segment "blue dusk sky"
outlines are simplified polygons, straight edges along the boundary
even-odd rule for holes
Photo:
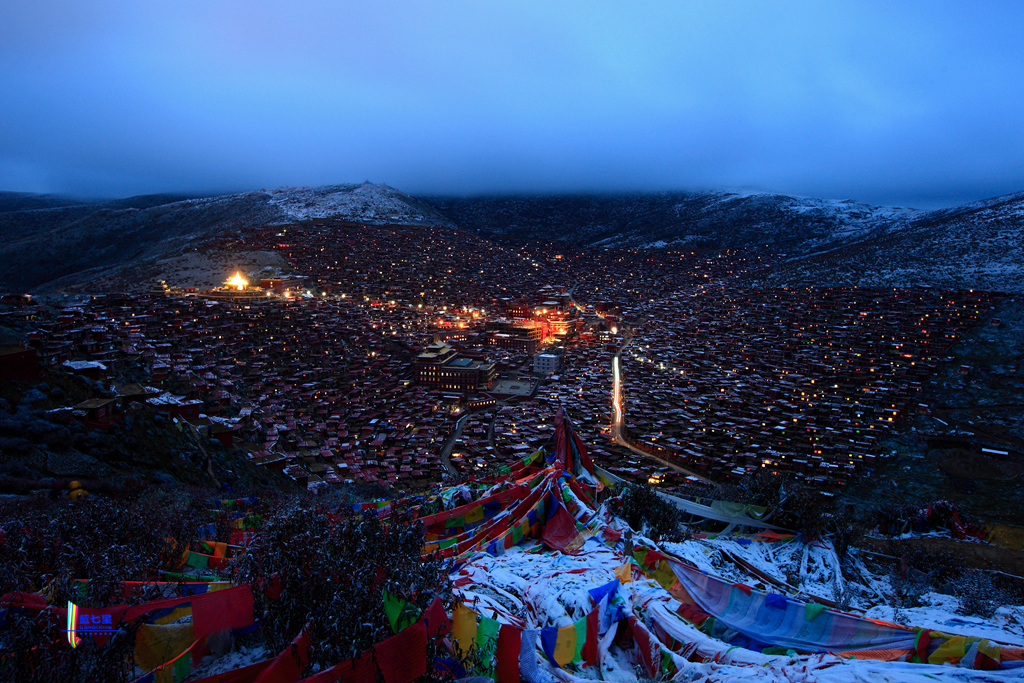
[[[928,208],[1024,190],[1024,9],[1019,2],[728,1],[623,2],[556,0],[304,1],[220,0],[4,0],[0,10],[0,189],[109,197],[158,192],[213,193],[285,186],[380,181],[414,194],[746,189]]]

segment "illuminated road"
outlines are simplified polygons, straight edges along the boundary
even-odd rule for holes
[[[443,446],[440,454],[443,466],[453,478],[458,479],[460,475],[459,471],[453,464],[450,457],[455,443],[462,433],[463,429],[470,414],[468,412],[459,418],[456,423],[455,428],[450,436]]]
[[[613,420],[611,426],[611,435],[616,443],[643,457],[653,460],[679,472],[712,483],[709,479],[669,461],[650,454],[634,446],[623,434],[624,414],[621,391],[621,353],[628,346],[632,339],[631,329],[626,327],[623,332],[623,344],[613,357],[612,365],[613,377],[612,399],[613,405]],[[782,529],[767,522],[771,514],[758,521],[745,515],[731,515],[696,502],[675,497],[660,491],[656,491],[657,495],[687,513],[705,518],[742,526],[758,528]],[[614,480],[623,481],[610,473],[605,471]]]
[[[610,432],[612,439],[617,443],[633,452],[684,474],[695,477],[704,481],[710,481],[705,477],[680,466],[673,462],[651,454],[633,445],[623,434],[624,414],[621,391],[621,352],[632,342],[632,333],[630,327],[625,327],[623,331],[623,343],[612,359],[613,384],[612,391],[613,417]]]

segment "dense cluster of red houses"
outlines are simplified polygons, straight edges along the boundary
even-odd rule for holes
[[[992,297],[984,293],[845,289],[750,290],[721,286],[641,306],[632,341],[622,355],[629,431],[637,446],[719,479],[735,478],[756,468],[793,474],[825,488],[840,487],[883,454],[878,439],[916,408],[921,384],[950,346],[990,308]]]
[[[471,412],[452,448],[452,464],[468,472],[483,472],[523,457],[549,438],[554,410],[563,405],[605,465],[644,480],[651,466],[608,442],[612,357],[628,339],[622,358],[627,431],[636,446],[724,480],[758,468],[796,474],[826,487],[841,486],[881,454],[877,437],[916,407],[915,393],[939,356],[989,308],[991,298],[983,293],[844,289],[758,290],[736,284],[736,276],[766,268],[768,258],[744,253],[653,250],[572,249],[551,245],[503,247],[468,234],[437,228],[361,226],[335,221],[313,223],[270,227],[217,237],[204,248],[277,249],[296,272],[293,280],[264,283],[265,296],[211,296],[161,287],[133,294],[99,295],[34,321],[28,344],[37,362],[101,381],[124,378],[115,396],[72,407],[88,423],[106,427],[134,405],[165,413],[248,453],[252,461],[315,489],[340,481],[379,482],[414,489],[441,478],[445,470],[440,454],[463,411]],[[533,354],[557,349],[558,357],[541,379],[533,375]]]

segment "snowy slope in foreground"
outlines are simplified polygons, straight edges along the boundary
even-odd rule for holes
[[[671,680],[731,682],[750,681],[789,681],[833,683],[855,681],[1021,681],[1024,668],[983,671],[948,665],[915,664],[901,661],[864,660],[827,654],[771,654],[729,645],[729,631],[720,639],[678,617],[682,604],[659,583],[631,561],[621,541],[610,546],[595,535],[573,555],[536,551],[540,548],[514,547],[498,557],[479,552],[454,576],[457,596],[473,611],[525,629],[568,628],[594,608],[593,591],[618,578],[621,585],[611,593],[627,614],[635,614],[661,642],[686,643],[681,657],[661,650],[661,671],[676,671]],[[932,594],[923,597],[927,606],[911,609],[901,616],[881,603],[892,590],[887,578],[870,574],[859,560],[861,581],[844,586],[834,549],[826,542],[805,543],[797,539],[779,543],[763,543],[756,537],[721,538],[664,544],[663,551],[692,563],[707,576],[720,576],[730,583],[766,590],[761,581],[766,575],[783,585],[788,577],[798,586],[795,592],[774,584],[766,592],[781,592],[789,602],[802,595],[823,593],[836,584],[852,591],[861,610],[870,605],[866,616],[883,619],[906,618],[911,624],[947,634],[986,638],[1012,645],[1024,643],[1024,607],[1003,606],[991,620],[957,615],[958,602],[953,596]],[[638,647],[626,647],[613,628],[600,637],[599,672],[586,668],[558,669],[541,657],[529,675],[521,668],[525,681],[572,682],[598,677],[612,682],[652,680],[643,674]],[[605,521],[624,535],[631,533],[625,523],[603,512]],[[758,569],[758,575],[746,572],[727,557],[740,557]],[[644,547],[657,547],[656,543],[634,532],[632,541]],[[770,618],[762,624],[767,632],[778,626]],[[842,631],[855,640],[858,634]]]

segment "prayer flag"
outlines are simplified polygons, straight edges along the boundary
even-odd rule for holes
[[[586,641],[587,631],[587,617],[584,617],[573,624],[562,628],[550,627],[541,630],[541,638],[544,651],[551,662],[562,668],[568,663],[581,661],[583,648]]]
[[[381,643],[374,646],[373,651],[386,683],[409,683],[426,673],[426,627],[421,620]]]
[[[482,675],[490,675],[493,671],[493,661],[497,645],[497,641],[501,624],[495,620],[485,616],[481,616],[477,632],[476,641],[478,657],[478,673]]]
[[[415,606],[383,589],[382,594],[385,610],[391,627],[394,633],[401,631],[413,624],[419,617],[419,611]]]
[[[581,652],[582,659],[586,666],[597,666],[599,629],[599,612],[602,608],[599,606],[593,609],[586,617],[585,629],[583,638],[584,642]],[[606,602],[610,596],[605,595],[602,600]]]
[[[231,589],[209,592],[192,598],[193,622],[196,638],[201,638],[219,631],[250,626],[254,621],[253,596],[249,585],[245,584]]]
[[[553,549],[568,554],[573,554],[582,546],[585,539],[578,530],[574,519],[561,504],[556,504],[552,515],[546,522],[541,540],[544,544]]]
[[[191,623],[165,625],[145,624],[141,625],[136,635],[135,652],[135,659],[138,666],[145,671],[150,671],[174,659],[179,655],[189,649],[196,640]]]
[[[807,602],[805,605],[805,617],[807,621],[814,620],[825,608],[825,606],[817,603]]]
[[[428,637],[444,636],[451,632],[452,625],[444,609],[439,597],[435,597],[431,604],[424,614],[424,620],[426,624]]]
[[[477,630],[476,615],[472,610],[460,604],[453,610],[452,629],[452,635],[456,641],[461,651],[460,653],[463,658],[467,655],[476,643]]]
[[[520,671],[519,660],[521,649],[521,635],[519,629],[509,624],[502,624],[499,632],[496,651],[495,683],[520,683]]]
[[[280,653],[273,660],[260,674],[253,683],[295,683],[305,668],[308,662],[308,651],[309,645],[308,634],[304,628],[296,638]]]

